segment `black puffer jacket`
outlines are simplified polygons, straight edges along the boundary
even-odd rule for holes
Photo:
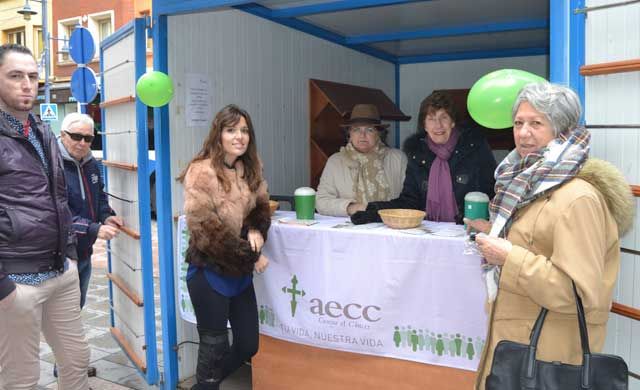
[[[471,129],[458,129],[461,133],[453,153],[449,160],[450,171],[453,183],[453,189],[458,208],[457,223],[461,223],[463,215],[464,197],[468,192],[478,191],[486,193],[491,199],[494,195],[494,173],[496,166],[496,162],[492,152],[484,136],[479,130]],[[413,135],[405,141],[403,149],[408,158],[408,163],[402,192],[398,198],[384,202],[373,202],[368,204],[367,211],[357,213],[352,216],[352,220],[355,224],[381,221],[376,210],[394,208],[399,208],[425,210],[428,185],[428,175],[432,164],[436,157],[434,153],[428,149],[426,142],[426,133]]]
[[[39,126],[37,130],[49,164],[49,175],[46,171],[34,147],[25,137],[15,133],[8,121],[0,114],[0,281],[0,301],[14,289],[14,283],[5,276],[9,273],[30,273],[57,269],[63,271],[65,257],[77,259],[75,247],[75,236],[70,232],[71,214],[68,207],[63,165],[56,139],[50,131],[44,131]]]

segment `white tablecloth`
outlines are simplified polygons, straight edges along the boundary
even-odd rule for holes
[[[261,333],[277,338],[318,347],[404,359],[471,370],[476,370],[486,333],[485,292],[482,276],[480,256],[465,253],[465,239],[461,226],[424,222],[423,226],[436,233],[410,234],[380,226],[370,229],[366,226],[336,228],[335,225],[344,224],[345,218],[316,216],[318,224],[307,226],[279,223],[278,219],[295,217],[292,213],[276,212],[263,252],[271,261],[266,273],[254,277],[258,305]]]

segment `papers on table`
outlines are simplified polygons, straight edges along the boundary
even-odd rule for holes
[[[286,217],[288,218],[282,218],[278,219],[279,224],[280,223],[287,224],[299,225],[306,226],[310,226],[318,223],[318,221],[314,220],[299,220],[294,218],[290,218]]]
[[[357,225],[354,224],[349,221],[346,221],[343,223],[332,226],[332,228],[340,229],[359,230],[365,230],[378,229],[384,227],[384,223],[372,223]]]
[[[426,221],[425,224],[430,231],[431,229],[431,234],[438,236],[445,237],[457,237],[464,236],[466,233],[463,225],[456,225],[452,223],[437,223],[429,221]]]

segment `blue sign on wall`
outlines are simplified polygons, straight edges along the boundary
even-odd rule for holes
[[[57,104],[44,104],[44,103],[40,105],[40,114],[41,120],[46,121],[57,121],[58,119],[58,109]]]
[[[88,29],[81,27],[76,27],[72,34],[69,41],[69,53],[74,62],[78,64],[87,64],[92,60],[95,54],[95,44],[92,36]]]
[[[85,67],[79,67],[73,72],[70,83],[72,95],[80,103],[89,103],[94,100],[97,94],[97,80],[95,74],[92,69]]]

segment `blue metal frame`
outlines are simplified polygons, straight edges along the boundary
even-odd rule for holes
[[[449,53],[408,56],[397,57],[382,50],[366,45],[366,43],[451,36],[457,36],[493,32],[540,29],[549,28],[553,22],[545,19],[536,19],[494,24],[462,26],[438,29],[429,29],[379,34],[372,34],[346,37],[301,20],[295,18],[320,13],[345,11],[363,8],[384,6],[431,0],[341,0],[325,3],[278,9],[271,9],[248,0],[153,0],[153,7],[154,16],[164,16],[188,13],[193,13],[222,8],[231,7],[343,46],[394,64],[403,64],[444,61],[536,55],[549,54],[549,48],[536,47],[532,48],[519,48],[477,52]],[[550,0],[551,8],[570,0]]]
[[[464,52],[452,53],[446,53],[427,55],[398,57],[398,64],[409,64],[431,62],[465,60],[474,59],[495,58],[506,57],[529,56],[542,55],[549,54],[549,49],[546,47],[533,47],[529,48],[523,48],[496,50],[488,50]]]
[[[173,245],[173,224],[171,190],[171,166],[169,116],[168,105],[154,109],[155,144],[156,158],[156,188],[159,262],[160,274],[160,295],[162,311],[163,344],[164,360],[164,382],[160,385],[162,389],[172,390],[176,388],[178,383],[178,374],[176,316]],[[167,44],[167,17],[163,15],[153,17],[153,37],[154,69],[168,74]],[[158,0],[154,0],[154,9]]]
[[[332,2],[279,9],[273,10],[272,16],[276,18],[289,18],[305,16],[317,14],[328,13],[343,11],[348,11],[358,9],[377,7],[402,4],[425,1],[430,1],[428,0],[341,0]]]
[[[154,17],[165,15],[173,15],[198,12],[239,5],[252,3],[252,0],[159,0],[153,0],[153,4],[152,8]]]
[[[582,13],[577,14],[572,11],[576,9],[585,7],[585,0],[549,0],[550,6],[550,78],[550,82],[566,85],[575,90],[579,97],[584,108],[585,96],[584,77],[579,74],[580,68],[585,63],[585,28],[586,16]],[[584,120],[584,113],[580,121]]]
[[[125,37],[133,33],[134,33],[135,21],[134,19],[123,26],[103,40],[100,44],[100,48],[101,52],[106,49],[115,44],[119,42]],[[102,67],[101,72],[102,74]]]
[[[150,196],[139,196],[140,249],[141,253],[143,295],[144,305],[144,320],[147,368],[146,373],[146,381],[150,384],[156,384],[158,380],[157,346],[155,313],[153,269],[151,217]],[[136,115],[138,167],[138,194],[150,194],[150,185],[148,171],[149,162],[148,157],[149,153],[147,119],[147,108],[140,100],[136,100]],[[143,18],[137,18],[135,22],[134,34],[135,56],[135,77],[137,81],[146,71],[146,40],[145,29],[147,21]]]
[[[518,31],[542,29],[547,29],[550,22],[546,19],[534,19],[514,22],[473,25],[424,29],[409,31],[391,32],[376,34],[370,34],[351,36],[345,38],[346,44],[363,44],[392,41],[422,39],[446,37],[460,36],[487,33],[513,31]]]
[[[157,384],[159,377],[157,358],[157,348],[154,297],[152,244],[150,214],[150,202],[148,198],[140,197],[139,201],[140,249],[143,273],[142,273],[145,344],[146,372],[142,371],[135,365],[148,384]],[[126,25],[101,43],[100,50],[100,66],[101,82],[104,92],[104,51],[129,35],[134,34],[135,46],[134,52],[135,58],[135,75],[137,80],[146,70],[146,54],[145,19],[136,19]],[[136,120],[138,152],[138,194],[150,194],[150,187],[148,177],[148,146],[146,112],[146,106],[137,100],[136,105]],[[111,327],[115,326],[113,306],[113,284],[109,283],[110,313]],[[106,158],[108,141],[107,137],[103,132],[102,136],[103,154]],[[106,128],[106,117],[105,108],[101,109],[103,130]],[[105,188],[108,188],[107,168],[103,166]],[[108,253],[108,270],[112,273],[112,263],[111,254]],[[104,93],[101,93],[101,102],[104,102]]]
[[[550,40],[550,53],[549,57],[550,71],[550,82],[569,85],[569,38],[570,0],[549,0],[550,14],[550,26],[549,30]]]
[[[396,57],[380,50],[364,45],[353,45],[347,44],[344,37],[340,35],[300,20],[294,19],[283,19],[273,17],[273,11],[270,9],[257,4],[244,5],[234,6],[233,8],[243,11],[286,26],[332,42],[372,56],[391,63],[395,63]]]
[[[585,64],[585,33],[586,13],[574,13],[572,10],[585,8],[585,0],[571,0],[570,7],[570,23],[569,42],[570,48],[569,67],[570,71],[569,78],[569,85],[575,90],[579,97],[583,108],[581,122],[584,123],[585,93],[585,79],[580,73],[580,67]]]

